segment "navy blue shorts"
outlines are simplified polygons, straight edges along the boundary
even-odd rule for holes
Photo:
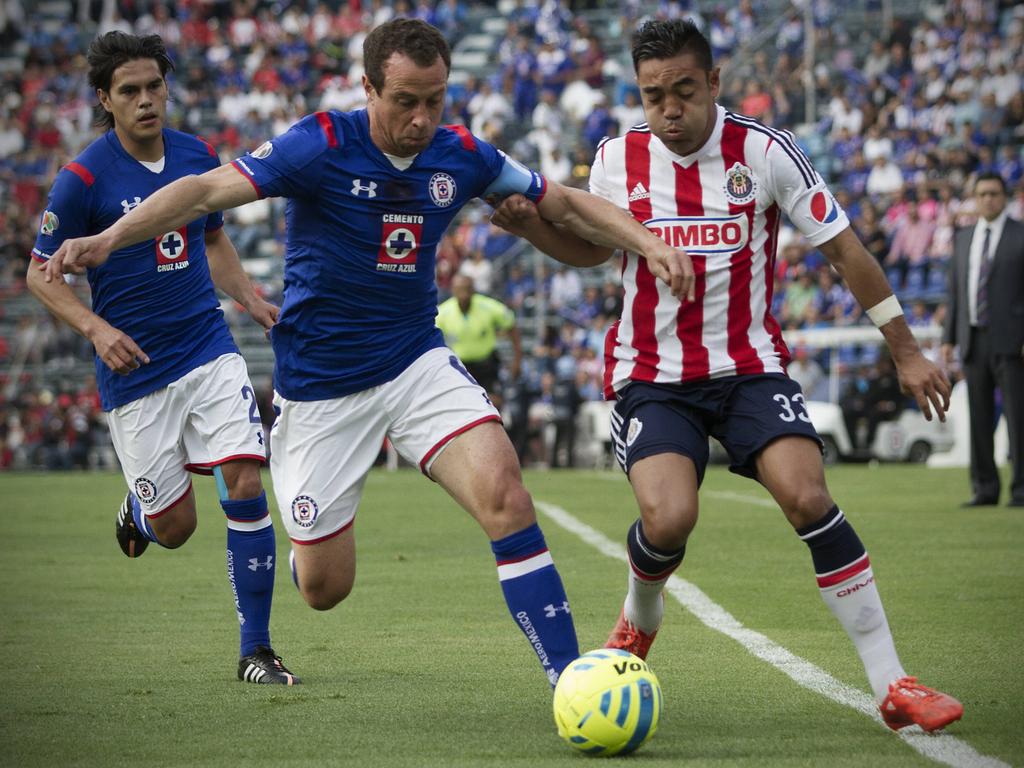
[[[633,382],[620,392],[611,417],[611,435],[619,465],[628,473],[635,462],[643,458],[663,453],[677,453],[692,459],[697,469],[698,481],[702,482],[709,457],[708,437],[714,436],[728,452],[731,472],[756,479],[755,457],[767,444],[782,436],[801,435],[822,444],[807,414],[802,391],[796,382],[781,373],[730,377],[680,385]]]

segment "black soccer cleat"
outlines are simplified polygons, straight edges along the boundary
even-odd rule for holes
[[[276,655],[272,648],[265,646],[258,646],[253,653],[240,658],[238,669],[238,679],[247,682],[261,684],[277,684],[290,686],[300,684],[302,680],[294,675],[284,666],[280,657]]]
[[[131,492],[128,492],[118,511],[116,521],[116,536],[118,543],[124,554],[130,558],[135,558],[141,556],[149,544],[149,540],[140,532],[135,523],[132,512],[133,503]]]

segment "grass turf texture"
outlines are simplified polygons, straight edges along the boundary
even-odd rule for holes
[[[7,766],[398,766],[579,766],[583,760],[557,738],[550,711],[550,693],[534,656],[504,607],[486,538],[440,489],[412,471],[371,474],[356,526],[359,561],[355,591],[340,607],[323,614],[307,608],[279,566],[272,630],[276,649],[306,684],[296,689],[252,686],[236,681],[237,631],[224,565],[224,525],[212,481],[197,479],[200,527],[184,548],[172,552],[151,547],[139,561],[124,559],[113,538],[114,516],[124,481],[113,474],[0,476],[0,642],[7,668],[0,690],[0,765]],[[965,703],[965,719],[949,730],[983,754],[1024,765],[1024,669],[1019,660],[1024,631],[1024,515],[1006,507],[959,510],[966,493],[965,471],[896,466],[830,469],[830,487],[869,549],[903,663],[912,674],[957,696]],[[656,737],[630,760],[641,766],[935,766],[866,717],[803,689],[732,641],[704,626],[670,598],[663,629],[649,659],[663,686],[667,706]],[[778,512],[728,495],[768,498],[758,486],[715,467],[708,472],[700,519],[681,573],[742,622],[846,683],[865,690],[864,673],[848,639],[817,596],[808,553]],[[540,516],[572,603],[582,651],[602,644],[618,612],[626,580],[624,566]],[[636,513],[629,487],[617,473],[579,472],[527,473],[527,485],[536,498],[562,507],[618,542]],[[286,563],[287,543],[275,514],[281,567]]]

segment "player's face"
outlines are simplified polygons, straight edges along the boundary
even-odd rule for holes
[[[125,63],[114,71],[109,91],[98,90],[101,105],[113,116],[116,130],[121,139],[137,146],[148,144],[159,138],[165,121],[168,94],[166,83],[155,59],[137,59]]]
[[[683,53],[668,59],[646,59],[640,63],[637,72],[637,81],[641,94],[643,107],[651,132],[676,154],[689,156],[707,141],[714,127],[716,110],[715,103],[719,90],[719,68],[708,71],[701,68],[696,57],[690,53]]]
[[[985,179],[976,183],[974,194],[978,215],[988,221],[992,221],[1000,215],[1007,202],[1007,198],[999,181],[994,179]]]
[[[424,150],[430,144],[441,121],[444,108],[448,74],[444,61],[439,57],[431,67],[421,67],[405,55],[395,52],[384,66],[384,85],[379,93],[364,75],[363,84],[367,95],[371,137],[378,148],[387,153],[407,158]]]

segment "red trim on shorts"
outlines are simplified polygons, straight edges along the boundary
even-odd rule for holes
[[[257,193],[258,196],[261,200],[264,196],[255,180],[246,172],[238,166],[238,160],[233,160],[230,164],[237,171],[251,184]]]
[[[80,177],[86,185],[91,187],[94,183],[95,179],[92,173],[87,168],[76,162],[71,162],[63,167]]]
[[[817,577],[817,581],[819,588],[825,588],[837,585],[860,573],[870,568],[870,562],[866,553],[848,566],[834,573],[824,576]]]
[[[479,425],[491,421],[501,421],[501,417],[495,414],[486,416],[476,420],[454,431],[443,438],[439,441],[424,455],[419,464],[422,473],[429,478],[431,476],[427,473],[426,466],[432,457],[448,442],[457,436],[462,434]]]
[[[146,517],[150,519],[157,519],[177,505],[192,491],[192,483],[190,479],[187,490],[173,502],[156,513],[150,514],[143,512]]]
[[[329,148],[337,148],[339,145],[331,118],[327,112],[316,112],[316,118],[321,128],[324,132],[327,140],[327,144]]]
[[[304,546],[317,544],[335,537],[344,532],[354,524],[354,517],[349,522],[336,531],[319,538],[311,540],[301,540],[289,537],[292,543]]]
[[[267,466],[267,460],[265,455],[247,454],[238,454],[219,459],[212,462],[201,464],[196,464],[190,463],[185,465],[186,470],[196,474],[209,475],[213,474],[212,470],[216,467],[232,461],[252,459],[260,462],[261,466]]]

